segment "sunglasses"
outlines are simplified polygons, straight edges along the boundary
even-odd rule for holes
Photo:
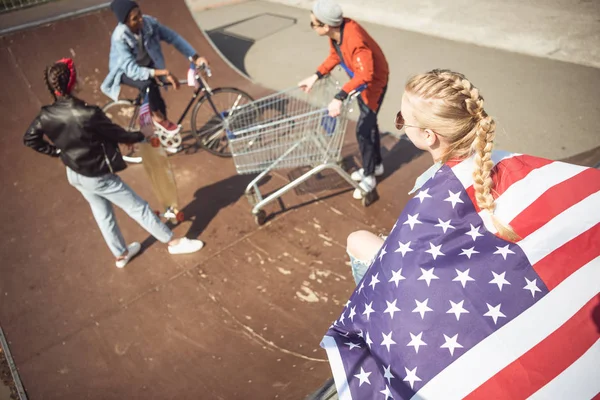
[[[397,130],[400,130],[404,128],[402,127],[414,127],[420,129],[425,129],[427,128],[417,127],[419,126],[410,125],[406,124],[403,116],[400,110],[398,112],[395,118],[395,126]]]
[[[310,24],[311,28],[313,28],[313,29],[317,27],[324,27],[325,25],[324,23],[318,22],[320,23],[315,23],[311,21]]]

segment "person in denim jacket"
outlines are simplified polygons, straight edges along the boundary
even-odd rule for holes
[[[207,59],[199,56],[195,50],[186,40],[173,30],[161,24],[156,18],[143,14],[138,4],[130,0],[112,0],[110,7],[118,20],[118,24],[112,34],[109,61],[109,73],[101,85],[101,89],[107,96],[116,101],[119,97],[121,83],[144,91],[148,90],[148,99],[154,122],[157,128],[169,133],[176,133],[180,130],[177,125],[167,119],[166,107],[155,78],[165,80],[172,84],[175,89],[179,89],[179,80],[165,67],[165,61],[161,48],[160,42],[164,41],[172,45],[182,54],[197,65],[207,64]]]

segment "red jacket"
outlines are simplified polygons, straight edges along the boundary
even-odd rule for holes
[[[380,47],[370,35],[356,22],[348,18],[344,18],[339,47],[342,59],[338,53],[335,42],[330,39],[330,55],[317,69],[319,77],[328,74],[337,65],[343,63],[355,75],[344,86],[336,98],[343,99],[352,91],[366,83],[366,88],[360,95],[370,110],[377,111],[379,107],[378,103],[385,87],[388,85],[389,69],[387,61]]]

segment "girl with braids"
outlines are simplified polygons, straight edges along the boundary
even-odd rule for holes
[[[141,132],[129,132],[109,120],[99,107],[89,105],[73,95],[77,90],[77,73],[72,59],[61,59],[44,71],[44,79],[54,102],[48,106],[44,106],[24,135],[24,144],[41,153],[54,157],[59,157],[66,167],[67,179],[84,197],[89,203],[93,214],[109,248],[116,258],[116,266],[121,269],[140,251],[141,245],[135,242],[127,246],[123,238],[114,215],[112,204],[116,205],[122,209],[158,240],[168,245],[168,249],[171,254],[191,253],[200,250],[203,246],[202,241],[183,238],[173,238],[173,233],[152,211],[147,202],[142,199],[115,174],[127,168],[118,149],[118,143],[131,144],[142,141],[145,135]],[[44,135],[50,139],[52,144],[45,140]]]
[[[600,364],[600,322],[597,311],[600,301],[600,170],[524,155],[493,151],[496,123],[487,112],[480,91],[462,74],[446,70],[433,70],[408,79],[396,119],[396,129],[404,129],[415,146],[429,153],[435,163],[418,178],[411,193],[417,193],[407,204],[386,239],[362,230],[349,235],[347,248],[357,286],[338,319],[331,326],[320,344],[327,352],[340,398],[418,399],[477,398],[513,399],[528,398],[592,398],[599,392],[596,376],[583,371]]]

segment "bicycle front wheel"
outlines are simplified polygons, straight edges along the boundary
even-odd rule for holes
[[[103,111],[111,121],[129,131],[139,131],[138,108],[132,100],[119,100],[108,103],[103,107]],[[124,160],[129,163],[141,163],[142,159],[136,145],[132,146],[128,146],[123,144],[118,144]]]
[[[201,98],[194,108],[191,121],[192,131],[200,147],[215,155],[222,157],[232,157],[228,144],[228,133],[235,129],[241,128],[242,119],[236,117],[236,110],[243,106],[253,102],[253,98],[245,92],[235,88],[217,88],[212,91],[212,94],[208,94]]]

